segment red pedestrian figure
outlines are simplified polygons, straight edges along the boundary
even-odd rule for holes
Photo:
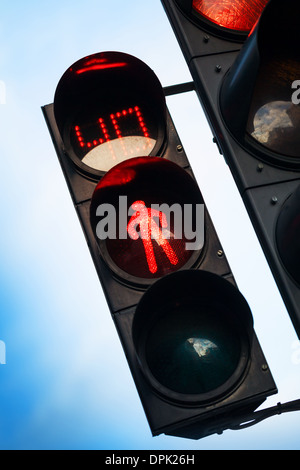
[[[135,201],[131,207],[135,212],[132,216],[127,226],[128,233],[132,239],[136,240],[140,237],[142,239],[148,266],[151,273],[155,273],[157,270],[157,265],[154,252],[152,240],[155,240],[165,253],[171,264],[175,265],[178,263],[178,259],[168,240],[164,236],[164,234],[168,225],[166,215],[162,212],[151,208],[147,208],[144,201]],[[159,217],[159,221],[162,228],[161,229],[154,219]],[[139,234],[136,229],[139,225]]]

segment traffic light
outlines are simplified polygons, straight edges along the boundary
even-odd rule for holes
[[[142,61],[127,54],[116,52],[104,52],[83,58],[67,69],[58,84],[53,103],[43,107],[43,112],[103,289],[153,435],[164,434],[197,439],[239,424],[273,393],[277,390],[254,330],[251,310],[237,287],[189,163],[167,108],[164,90],[154,72]]]
[[[231,171],[271,269],[296,331],[300,338],[300,270],[299,266],[300,246],[299,230],[300,206],[300,116],[299,98],[300,74],[298,20],[300,4],[291,0],[249,1],[161,0],[164,6],[192,75],[197,93],[211,127],[214,138]]]

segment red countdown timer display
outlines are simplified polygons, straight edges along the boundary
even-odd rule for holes
[[[205,19],[220,27],[239,32],[248,32],[252,29],[269,0],[193,0],[192,6],[195,12],[200,15]]]
[[[79,60],[68,69],[62,77],[57,87],[54,102],[55,117],[64,143],[66,152],[76,165],[89,174],[99,177],[117,164],[130,158],[159,154],[164,145],[167,113],[164,93],[161,85],[155,74],[145,63],[130,55],[118,52],[102,52]]]
[[[116,108],[114,112],[103,114],[92,119],[90,115],[86,117],[79,116],[78,119],[71,128],[71,143],[76,153],[86,165],[101,171],[106,171],[116,164],[124,160],[138,156],[147,155],[151,153],[157,141],[158,134],[155,122],[148,111],[143,112],[143,109],[139,106],[135,105],[121,109]]]
[[[91,203],[91,224],[97,239],[102,256],[110,267],[123,278],[144,284],[149,280],[158,278],[186,266],[191,267],[200,256],[201,249],[188,249],[188,243],[191,242],[190,234],[196,233],[196,210],[198,204],[202,205],[203,201],[197,184],[188,173],[176,164],[159,157],[139,157],[124,161],[113,168],[101,179],[96,188]],[[180,217],[180,236],[176,236],[175,225]],[[191,219],[183,215],[187,204],[191,211]],[[100,226],[106,230],[107,234],[101,240]],[[186,222],[192,226],[184,226]]]
[[[89,149],[103,143],[108,142],[116,138],[123,138],[123,134],[122,129],[120,125],[124,119],[130,117],[134,116],[137,122],[135,127],[141,132],[144,137],[149,138],[149,132],[147,128],[141,111],[139,107],[135,105],[135,107],[126,109],[119,112],[119,111],[114,114],[110,114],[108,124],[107,120],[101,117],[97,120],[96,125],[94,130],[95,132],[94,138],[87,142],[84,135],[82,133],[82,128],[77,125],[74,128],[78,143],[79,146],[83,149]],[[108,130],[109,126],[113,129],[113,133]]]

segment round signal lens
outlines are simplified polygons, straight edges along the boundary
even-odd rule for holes
[[[118,52],[104,52],[89,56],[79,60],[68,69],[62,77],[57,87],[54,100],[54,114],[64,145],[66,153],[81,170],[98,180],[104,173],[117,164],[128,159],[140,156],[159,154],[165,142],[166,118],[166,103],[163,89],[156,75],[145,63],[130,55]]]
[[[146,378],[156,390],[166,398],[175,401],[197,404],[204,402],[212,402],[229,393],[243,378],[249,359],[249,347],[251,343],[253,331],[253,319],[248,304],[238,290],[228,281],[214,274],[200,270],[182,270],[164,277],[153,284],[146,292],[138,304],[132,329],[136,353]]]
[[[184,303],[180,302],[168,306],[167,313],[160,316],[148,335],[146,346],[146,361],[156,380],[165,387],[175,392],[183,394],[205,394],[222,386],[233,374],[236,369],[240,359],[241,347],[240,337],[232,327],[226,321],[222,321],[223,307],[215,308],[210,305],[197,306],[186,299]]]
[[[188,173],[176,164],[158,157],[138,157],[123,162],[115,166],[101,179],[96,188],[91,203],[91,223],[97,238],[102,255],[112,269],[124,278],[133,277],[137,283],[143,283],[179,269],[188,264],[193,264],[201,252],[204,238],[204,218],[203,201],[197,184]]]

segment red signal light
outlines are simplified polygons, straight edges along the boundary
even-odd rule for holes
[[[97,180],[106,172],[115,165],[127,159],[142,156],[159,154],[166,141],[166,126],[167,114],[165,98],[163,89],[158,79],[154,73],[146,64],[134,57],[127,54],[116,52],[104,52],[89,56],[79,60],[68,69],[62,77],[57,87],[54,102],[54,114],[65,148],[66,153],[81,170]]]
[[[148,267],[149,271],[153,274],[157,272],[158,268],[153,246],[155,241],[160,247],[167,257],[170,263],[175,266],[180,262],[167,237],[164,236],[163,230],[168,228],[167,218],[165,213],[151,208],[147,208],[144,201],[135,201],[131,206],[134,211],[135,211],[130,220],[127,226],[127,231],[131,239],[136,240],[140,237],[143,243]],[[136,228],[137,223],[139,227],[140,235]],[[156,222],[155,218],[159,219],[160,225]]]
[[[195,12],[199,14],[205,19],[223,28],[239,32],[250,32],[269,0],[193,0],[192,6]]]
[[[195,239],[198,208],[203,202],[198,186],[189,174],[175,163],[159,157],[137,157],[118,164],[105,174],[98,184],[93,195],[90,214],[92,227],[97,239],[102,256],[113,271],[123,278],[136,283],[146,284],[150,281],[187,266],[192,267],[201,254],[202,246],[190,249],[189,242]],[[104,235],[103,240],[99,234],[100,226],[106,230],[108,235]],[[189,220],[185,211],[190,211],[191,216]],[[110,232],[108,226],[112,222],[112,231]],[[115,221],[108,218],[111,214]],[[104,207],[106,212],[98,209]],[[199,230],[203,229],[203,221]],[[186,223],[191,223],[187,228]]]

